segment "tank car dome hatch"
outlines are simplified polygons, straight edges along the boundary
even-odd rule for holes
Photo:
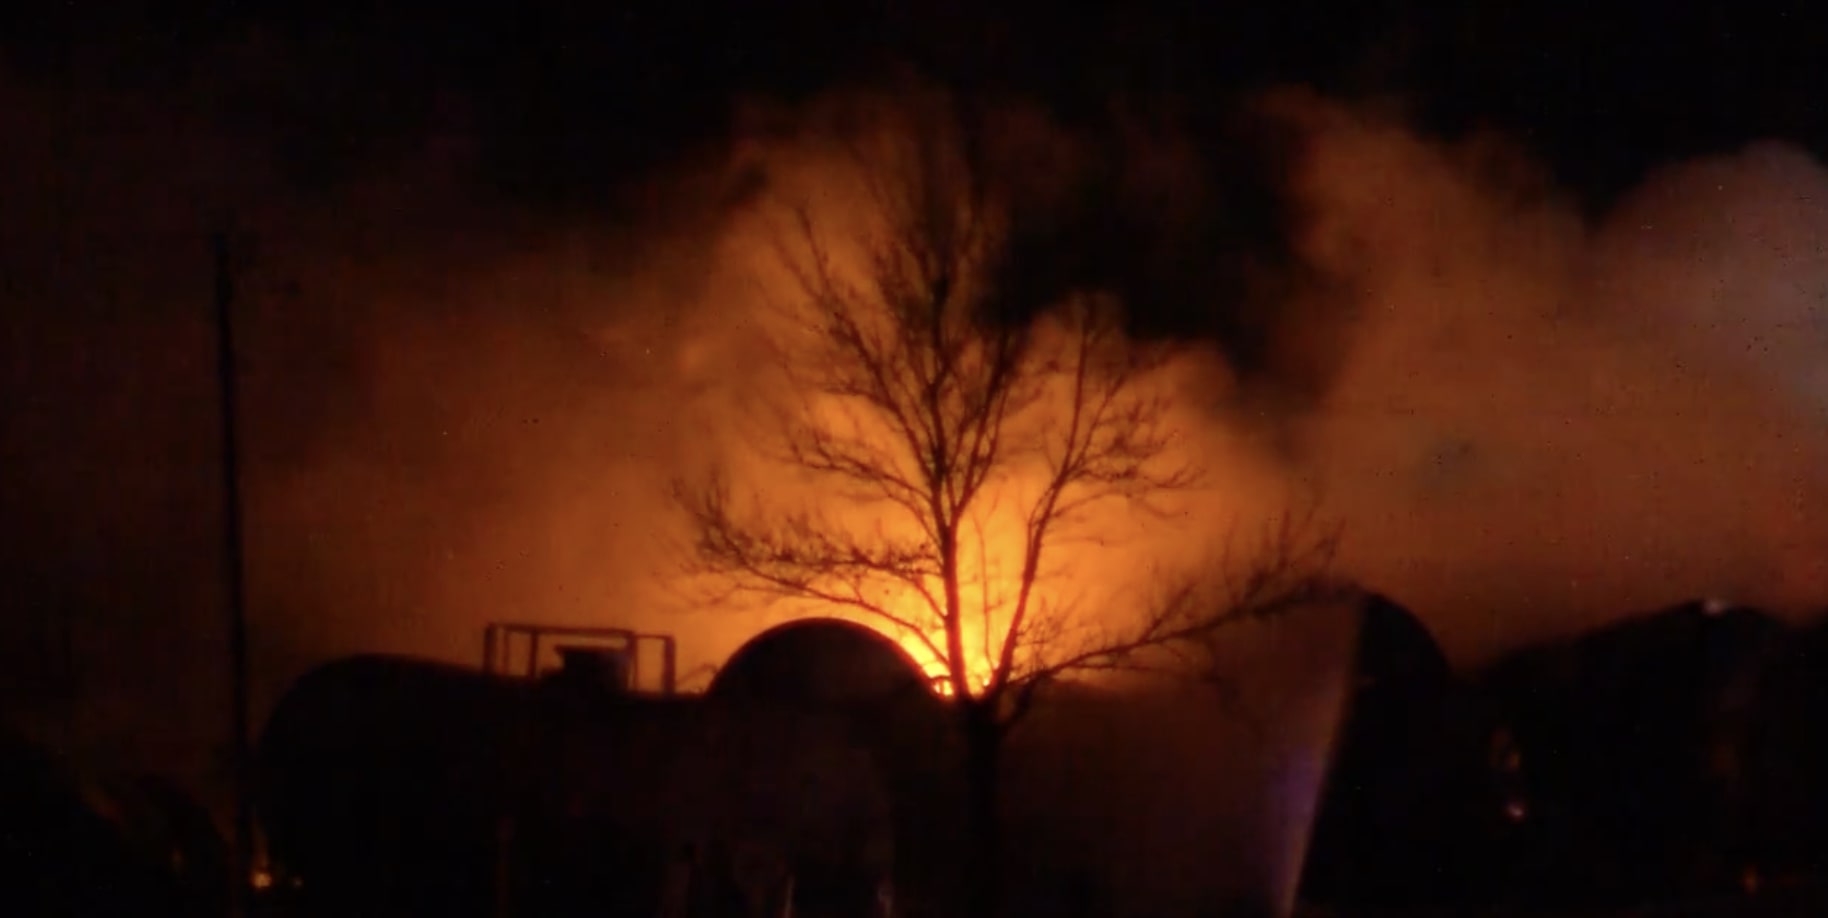
[[[623,649],[579,644],[560,644],[554,648],[561,660],[561,666],[544,677],[549,681],[580,692],[628,693],[633,688],[630,671],[629,652]]]
[[[914,695],[932,695],[929,680],[918,665],[892,640],[870,627],[841,619],[821,618],[798,620],[779,625],[757,635],[737,650],[715,677],[709,689],[710,696],[826,706]]]

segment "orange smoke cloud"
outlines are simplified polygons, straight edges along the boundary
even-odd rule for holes
[[[801,198],[839,232],[857,214],[855,182],[833,164],[887,102],[843,93],[795,109],[746,110],[735,150],[712,150],[651,181],[616,223],[525,214],[468,188],[462,145],[437,144],[365,185],[302,193],[213,126],[158,119],[141,99],[79,105],[5,87],[9,248],[5,322],[14,385],[4,435],[23,568],[65,581],[83,655],[95,684],[150,685],[177,660],[219,657],[206,228],[230,202],[259,241],[242,296],[251,599],[258,680],[267,701],[304,668],[336,654],[383,649],[476,660],[483,622],[507,617],[680,633],[683,672],[719,661],[772,616],[685,608],[672,586],[667,545],[681,534],[665,498],[667,479],[745,453],[756,407],[776,394],[758,328],[780,293],[766,202]],[[1434,143],[1388,119],[1303,95],[1282,95],[1265,108],[1303,138],[1286,193],[1304,220],[1291,244],[1319,283],[1284,280],[1263,312],[1309,320],[1276,343],[1296,364],[1332,367],[1318,407],[1298,414],[1252,402],[1233,349],[1197,342],[1163,375],[1184,447],[1209,473],[1163,524],[1120,516],[1098,522],[1103,542],[1061,556],[1100,612],[1134,605],[1151,576],[1205,562],[1213,544],[1312,497],[1346,525],[1345,570],[1415,606],[1461,655],[1700,592],[1794,605],[1823,601],[1821,452],[1825,181],[1822,165],[1780,144],[1662,170],[1600,221],[1586,220],[1501,139]],[[993,119],[981,140],[1022,179],[1010,187],[1034,221],[1072,214],[1076,181],[1103,168],[1164,223],[1190,224],[1208,201],[1203,150],[1184,137],[1087,138],[1017,105]],[[217,684],[110,702],[213,716]],[[120,122],[132,145],[79,136],[77,110]],[[1072,278],[1086,251],[1053,256],[1065,292],[1103,289]],[[1183,299],[1221,298],[1192,283]]]
[[[1475,655],[1507,642],[1591,623],[1596,617],[1703,595],[1790,606],[1828,600],[1819,554],[1824,531],[1811,517],[1824,498],[1819,359],[1827,340],[1819,322],[1828,273],[1820,242],[1828,231],[1828,171],[1799,152],[1774,144],[1658,173],[1598,223],[1589,223],[1509,146],[1489,136],[1451,145],[1422,140],[1393,122],[1296,94],[1269,103],[1304,127],[1310,146],[1294,177],[1294,195],[1311,217],[1296,244],[1351,323],[1350,345],[1331,396],[1300,424],[1307,458],[1299,472],[1318,481],[1349,527],[1345,564],[1368,580],[1417,606],[1454,649]]]
[[[1164,514],[1150,516],[1120,500],[1103,501],[1051,534],[1033,613],[1067,625],[1052,653],[1087,645],[1159,599],[1162,586],[1190,574],[1206,579],[1220,556],[1220,533],[1251,528],[1286,508],[1278,483],[1244,442],[1214,423],[1203,407],[1231,382],[1216,354],[1187,345],[1161,368],[1138,380],[1126,397],[1164,399],[1172,442],[1159,467],[1196,466],[1207,473],[1196,489],[1150,496]],[[909,181],[907,157],[917,131],[943,131],[956,125],[924,107],[932,98],[841,97],[832,102],[846,117],[818,108],[804,130],[749,149],[772,179],[768,196],[726,224],[717,262],[751,279],[752,299],[721,304],[725,325],[780,343],[786,362],[818,360],[818,350],[795,350],[812,305],[786,265],[812,257],[795,217],[802,214],[833,271],[875,308],[867,267],[884,237],[882,202],[867,191],[870,182]],[[752,409],[725,416],[715,454],[732,469],[743,512],[774,514],[812,510],[831,526],[862,538],[921,539],[916,522],[891,502],[867,503],[832,497],[835,481],[806,479],[789,463],[769,458],[785,452],[778,411],[828,430],[884,444],[891,456],[903,452],[886,418],[852,413],[853,405],[813,400],[767,370],[767,362],[724,377],[720,384],[750,399]],[[1049,471],[1037,461],[1019,460],[1001,466],[966,534],[961,585],[966,611],[964,643],[970,677],[986,683],[1017,593],[1024,537],[1022,523]],[[987,162],[1036,146],[1072,147],[1073,139],[1031,114],[989,131]],[[1037,365],[1057,350],[1064,357],[1071,332],[1052,311],[1076,302],[1111,300],[1110,294],[1089,288],[1063,290],[1039,311],[1033,327]],[[1059,384],[1046,389],[1038,403],[1009,420],[1010,439],[1068,416],[1070,394]],[[1070,163],[1058,163],[1051,176],[1024,175],[1015,189],[996,187],[1032,208],[1073,181]],[[864,613],[852,616],[893,636],[934,676],[945,669],[932,647],[903,629]],[[913,588],[891,585],[880,600],[908,621],[934,620]],[[987,264],[983,274],[958,279],[965,300],[993,293]],[[781,605],[780,614],[846,614],[844,610],[803,603]],[[1010,197],[994,197],[988,232],[1001,233]],[[1163,346],[1119,341],[1119,348]],[[937,628],[923,636],[943,645]],[[1042,143],[1055,130],[1059,144]]]
[[[1393,120],[1293,93],[1265,104],[1306,141],[1287,191],[1305,220],[1292,245],[1318,278],[1287,307],[1314,318],[1280,346],[1337,365],[1314,411],[1235,422],[1250,407],[1220,349],[1194,345],[1165,374],[1185,447],[1209,472],[1200,490],[1182,496],[1168,524],[1116,515],[1099,523],[1103,542],[1060,556],[1100,614],[1135,605],[1150,576],[1210,561],[1213,545],[1311,499],[1346,528],[1343,571],[1416,606],[1460,656],[1646,606],[1708,593],[1792,605],[1823,597],[1808,512],[1823,498],[1813,472],[1823,444],[1806,426],[1821,387],[1811,381],[1811,292],[1823,289],[1813,241],[1824,218],[1801,192],[1823,182],[1818,164],[1777,145],[1657,174],[1607,218],[1589,222],[1500,137],[1447,145],[1418,137]],[[284,615],[322,654],[380,646],[468,658],[482,620],[510,616],[625,625],[684,634],[685,669],[714,664],[750,634],[791,610],[721,613],[684,608],[669,583],[668,540],[681,534],[662,496],[667,477],[725,460],[791,503],[794,492],[752,449],[769,405],[782,396],[764,343],[769,315],[790,295],[778,263],[782,202],[801,202],[840,241],[868,224],[846,145],[895,127],[882,98],[854,94],[754,116],[749,140],[716,167],[694,171],[659,233],[531,233],[509,227],[456,262],[437,244],[347,275],[347,298],[376,304],[376,329],[350,331],[366,343],[369,407],[327,459],[299,470],[277,500],[334,537],[273,539],[270,555],[315,576],[310,615]],[[1000,136],[1010,150],[1061,150],[1020,189],[1030,204],[1071,183],[1085,148],[1032,112],[1019,112]]]

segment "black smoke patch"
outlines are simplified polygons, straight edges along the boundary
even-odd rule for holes
[[[1123,305],[1130,332],[1139,339],[1194,341],[1214,345],[1230,365],[1249,400],[1277,411],[1298,411],[1327,390],[1331,359],[1314,346],[1313,324],[1336,324],[1338,319],[1290,307],[1323,300],[1290,295],[1316,281],[1288,244],[1304,216],[1288,193],[1286,170],[1300,158],[1301,133],[1242,103],[1196,114],[1159,106],[1153,110],[1114,106],[1100,122],[1078,122],[1088,155],[1066,185],[1026,196],[1016,178],[1009,245],[999,265],[997,306],[1008,321],[1025,322],[1075,292],[1096,291],[1114,295]],[[1001,168],[1019,177],[1020,161]]]

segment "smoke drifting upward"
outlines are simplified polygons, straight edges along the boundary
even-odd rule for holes
[[[842,226],[847,199],[834,151],[884,97],[852,93],[738,118],[738,144],[705,148],[634,184],[613,218],[552,217],[481,189],[462,119],[363,181],[299,189],[253,143],[146,99],[72,98],[0,86],[3,302],[6,571],[24,602],[7,626],[37,632],[75,621],[83,692],[110,699],[88,714],[112,748],[159,710],[211,741],[218,678],[194,661],[220,659],[207,230],[230,203],[255,241],[242,295],[251,600],[260,710],[303,668],[334,654],[387,649],[474,660],[483,622],[503,618],[623,625],[682,634],[687,668],[720,660],[764,621],[678,607],[663,546],[677,533],[667,479],[743,449],[741,420],[765,387],[756,318],[770,301],[767,202],[800,197]],[[1286,163],[1290,271],[1227,242],[1226,152],[1168,130],[1066,128],[1013,104],[990,118],[985,141],[1018,170],[1032,298],[1090,289],[1118,296],[1146,331],[1200,332],[1173,376],[1188,442],[1211,474],[1176,528],[1144,533],[1112,567],[1245,531],[1310,494],[1346,525],[1345,571],[1415,607],[1462,658],[1624,610],[1705,593],[1798,606],[1828,601],[1820,554],[1824,450],[1828,172],[1804,154],[1774,143],[1658,172],[1595,224],[1498,138],[1445,145],[1417,137],[1393,119],[1293,91],[1266,98],[1261,112],[1298,154]]]
[[[293,656],[274,670],[292,672],[328,654],[377,649],[477,660],[483,623],[498,620],[623,626],[688,634],[683,662],[688,669],[732,651],[751,623],[684,613],[668,590],[665,547],[676,535],[666,494],[667,478],[702,461],[732,417],[725,403],[757,360],[742,353],[746,279],[719,267],[720,174],[699,185],[681,183],[669,199],[673,211],[640,235],[589,227],[521,228],[486,225],[487,210],[456,220],[445,230],[409,234],[407,246],[352,259],[334,246],[304,251],[286,268],[294,277],[322,279],[308,297],[351,306],[356,316],[341,332],[359,379],[320,432],[321,453],[266,480],[261,558],[271,560],[267,600],[272,651]],[[274,309],[269,341],[280,352],[297,301]],[[448,244],[424,243],[448,231]]]
[[[1331,393],[1317,412],[1292,421],[1302,447],[1292,473],[1318,485],[1349,528],[1345,565],[1417,608],[1455,653],[1476,656],[1517,640],[1594,623],[1601,616],[1705,594],[1793,609],[1828,600],[1820,509],[1825,498],[1822,364],[1828,281],[1828,171],[1803,153],[1779,144],[1755,144],[1735,155],[1669,167],[1653,175],[1593,225],[1498,137],[1445,145],[1423,141],[1390,119],[1292,92],[1269,99],[1270,108],[1304,127],[1309,145],[1290,190],[1309,218],[1294,244],[1324,282],[1308,293],[1346,308],[1351,341]]]
[[[216,406],[207,235],[229,213],[248,241],[238,300],[249,573],[257,715],[301,669],[339,653],[391,649],[476,660],[483,621],[501,618],[617,623],[682,631],[651,602],[654,535],[665,529],[663,470],[678,470],[713,424],[693,411],[704,381],[727,356],[689,353],[705,318],[692,304],[717,301],[715,271],[706,276],[719,218],[742,179],[685,159],[677,175],[649,176],[638,234],[621,218],[596,224],[548,219],[479,190],[463,135],[433,136],[401,166],[330,188],[300,188],[272,167],[259,145],[169,101],[112,90],[35,90],[0,84],[3,250],[0,324],[9,377],[0,415],[4,475],[7,678],[0,682],[5,707],[104,761],[194,775],[218,762],[226,723]]]

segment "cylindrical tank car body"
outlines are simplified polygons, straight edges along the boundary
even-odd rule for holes
[[[302,677],[274,713],[258,752],[259,804],[278,881],[312,914],[397,915],[737,914],[814,877],[845,877],[857,892],[833,914],[869,915],[892,858],[888,806],[869,757],[824,717],[740,699],[633,695],[562,679],[526,680],[410,658],[366,656],[331,663]],[[807,901],[797,914],[817,914],[819,903]]]

